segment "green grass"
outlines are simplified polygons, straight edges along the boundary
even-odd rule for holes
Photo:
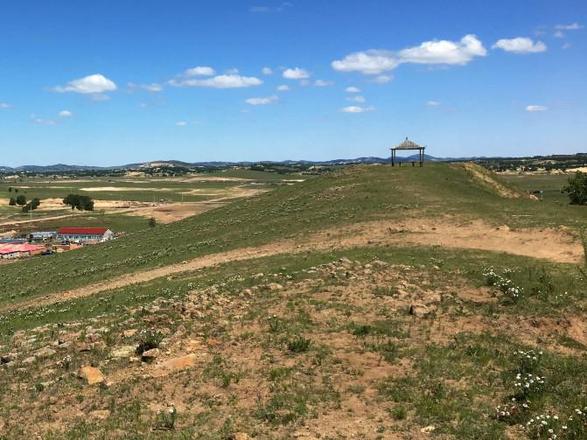
[[[361,221],[386,219],[391,220],[413,217],[435,217],[440,213],[467,219],[481,218],[496,225],[507,223],[513,226],[550,226],[564,224],[577,228],[585,227],[587,220],[584,207],[554,205],[526,200],[503,199],[489,189],[476,185],[461,168],[444,164],[434,164],[423,168],[374,166],[351,167],[292,186],[281,186],[270,192],[252,199],[242,200],[212,211],[182,221],[133,234],[117,241],[47,258],[33,258],[19,263],[0,267],[0,282],[3,286],[0,303],[13,302],[29,297],[93,283],[112,276],[167,264],[202,255],[247,246],[253,246],[304,233]]]

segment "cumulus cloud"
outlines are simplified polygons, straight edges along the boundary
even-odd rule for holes
[[[73,115],[73,113],[71,111],[67,110],[63,110],[58,113],[59,117],[66,118],[72,117]]]
[[[195,66],[197,67],[190,68],[185,70],[184,75],[189,77],[194,76],[211,76],[215,74],[215,70],[211,67],[207,66]]]
[[[0,102],[0,109],[8,109],[12,107],[10,104],[4,102]]]
[[[577,22],[573,22],[575,23],[567,24],[560,24],[555,26],[556,31],[557,30],[562,30],[566,31],[573,30],[579,30],[584,28],[585,27]]]
[[[278,96],[274,95],[267,97],[258,97],[246,99],[245,102],[250,105],[256,106],[261,105],[266,105],[274,103],[278,101],[279,100]]]
[[[307,70],[300,68],[296,67],[294,68],[288,68],[284,70],[282,75],[284,79],[300,80],[307,79],[311,76]]]
[[[177,121],[175,125],[181,127],[187,126],[188,124],[188,122],[186,121]]]
[[[64,86],[58,86],[54,88],[54,91],[61,93],[65,93],[69,92],[83,94],[100,94],[117,90],[116,84],[111,80],[101,74],[94,74],[82,78],[71,81]]]
[[[341,60],[336,60],[331,63],[333,69],[342,72],[360,72],[364,74],[374,75],[378,75],[385,71],[394,69],[399,65],[399,61],[392,52],[380,50],[367,50],[369,51],[351,53]]]
[[[262,70],[262,74],[265,75],[271,75],[273,74],[273,70],[269,67],[263,67]]]
[[[541,41],[534,42],[531,38],[523,37],[516,37],[518,38],[506,39],[501,39],[496,42],[491,48],[497,49],[501,49],[507,52],[516,53],[518,54],[535,53],[543,52],[547,50],[547,46]]]
[[[360,93],[361,91],[362,90],[357,87],[353,86],[349,86],[351,87],[348,87],[344,90],[348,93]]]
[[[171,80],[169,83],[173,86],[180,87],[193,87],[216,88],[222,89],[229,88],[243,88],[261,85],[264,82],[255,77],[249,77],[236,74],[226,74],[224,75],[219,75],[207,78],[191,78],[183,77]]]
[[[348,113],[362,113],[372,111],[374,110],[374,107],[351,106],[350,106],[348,106],[340,109],[341,112]]]
[[[526,107],[526,111],[529,112],[542,112],[548,110],[548,107],[541,105],[529,105]]]
[[[441,105],[442,104],[438,101],[434,100],[430,100],[426,102],[426,106],[431,107],[437,107]]]
[[[463,37],[459,42],[455,42],[447,40],[431,41],[424,42],[419,46],[402,50],[398,53],[402,63],[431,64],[464,65],[468,63],[475,57],[485,56],[487,52],[482,43],[475,35],[470,34]]]
[[[487,52],[481,41],[474,34],[468,34],[458,41],[440,40],[425,41],[418,46],[403,49],[397,52],[373,49],[350,54],[340,60],[336,60],[331,63],[333,69],[343,72],[358,72],[368,75],[381,75],[385,72],[390,71],[405,63],[424,64],[465,65],[475,58],[485,56]]]
[[[285,85],[279,85],[277,88],[278,91],[283,92],[291,90],[289,86],[284,84]]]
[[[320,80],[321,79],[314,81],[314,86],[319,87],[325,87],[332,86],[334,83],[332,81]]]

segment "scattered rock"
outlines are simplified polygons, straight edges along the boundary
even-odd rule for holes
[[[282,290],[283,288],[283,286],[281,284],[277,283],[269,283],[267,286],[267,288],[271,291],[275,291]]]
[[[45,358],[50,357],[56,354],[56,351],[48,347],[44,347],[36,351],[36,356],[40,358]]]
[[[35,356],[30,356],[22,360],[22,364],[28,365],[34,363],[37,359],[37,357]]]
[[[179,357],[170,359],[164,362],[160,366],[160,368],[173,371],[180,370],[191,367],[195,364],[196,358],[196,354],[191,354]]]
[[[155,360],[160,354],[160,350],[157,348],[153,348],[142,353],[141,358],[144,362],[151,362]]]
[[[115,348],[111,353],[111,357],[114,358],[118,359],[123,358],[127,358],[133,356],[136,351],[136,346],[128,345],[124,346],[123,346]]]
[[[435,426],[431,425],[425,427],[420,430],[423,433],[428,433],[426,434],[433,432],[435,430]]]
[[[13,353],[6,353],[8,354],[1,355],[0,358],[0,365],[3,364],[7,364],[14,361],[16,359],[16,355]]]
[[[431,314],[432,310],[427,306],[422,304],[412,304],[410,307],[409,312],[410,314],[419,318],[423,318]]]
[[[92,385],[102,383],[106,380],[105,379],[101,371],[97,368],[90,366],[85,366],[80,369],[78,375],[80,378],[85,380],[88,385]]]
[[[234,440],[251,440],[251,437],[247,434],[242,432],[238,432],[233,435]]]
[[[123,335],[125,338],[129,338],[134,336],[137,334],[138,330],[136,329],[128,329],[123,331]]]

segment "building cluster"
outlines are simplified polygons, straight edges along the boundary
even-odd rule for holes
[[[27,257],[38,255],[49,255],[74,249],[84,245],[94,244],[110,240],[115,238],[114,234],[110,229],[102,227],[62,227],[55,231],[38,231],[32,232],[25,237],[15,238],[7,238],[0,240],[0,259],[11,259]]]

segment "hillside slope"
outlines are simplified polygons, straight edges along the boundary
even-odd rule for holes
[[[557,227],[562,223],[570,225],[577,229],[584,227],[587,222],[579,210],[569,207],[563,213],[559,207],[551,207],[524,199],[511,200],[502,198],[499,193],[472,178],[463,167],[435,164],[423,168],[374,166],[350,167],[291,186],[280,187],[271,192],[249,200],[244,200],[179,222],[132,234],[113,242],[47,258],[38,257],[15,265],[0,266],[0,282],[4,287],[0,300],[0,304],[15,303],[26,298],[104,281],[115,276],[169,264],[208,254],[264,244],[277,240],[297,237],[302,239],[305,234],[352,224],[377,220],[435,219],[457,224],[464,221],[480,219],[490,225]]]

